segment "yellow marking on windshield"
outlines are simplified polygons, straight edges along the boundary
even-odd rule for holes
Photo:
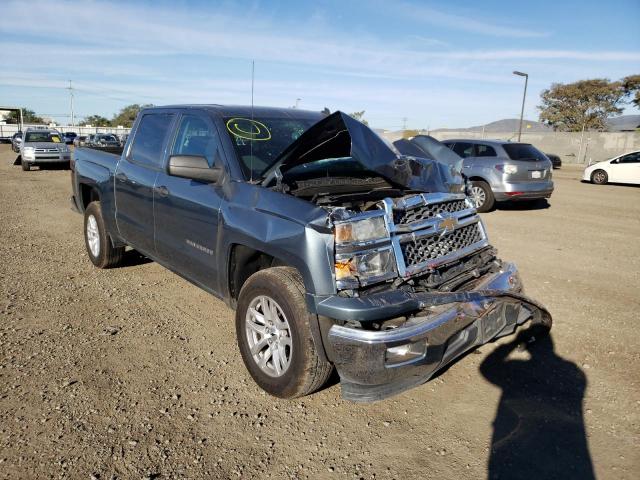
[[[271,134],[266,125],[256,120],[238,117],[229,119],[226,123],[227,130],[234,136],[247,140],[262,141],[266,141],[271,139]]]
[[[52,142],[55,143],[60,143],[60,138],[58,136],[52,135],[51,138]]]

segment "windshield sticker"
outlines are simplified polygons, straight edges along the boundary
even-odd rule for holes
[[[52,135],[51,138],[52,142],[55,143],[60,143],[60,141],[61,141],[59,137],[55,135]]]
[[[244,118],[231,118],[226,123],[227,130],[236,137],[247,140],[266,141],[271,139],[271,133],[265,124],[255,120]]]

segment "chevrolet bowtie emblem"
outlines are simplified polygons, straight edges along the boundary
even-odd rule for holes
[[[458,223],[456,219],[454,218],[446,218],[439,222],[438,227],[439,230],[443,230],[445,232],[453,231],[457,225]]]

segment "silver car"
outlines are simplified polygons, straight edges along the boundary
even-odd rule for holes
[[[493,140],[447,139],[442,142],[463,158],[463,173],[471,183],[471,195],[478,211],[486,212],[492,209],[496,201],[518,201],[550,198],[554,188],[552,177],[552,163],[547,156],[531,144]]]
[[[21,164],[23,170],[28,171],[32,165],[55,164],[64,164],[69,165],[71,156],[69,147],[65,144],[64,139],[61,133],[55,130],[47,129],[32,129],[30,128],[25,131],[20,149]]]

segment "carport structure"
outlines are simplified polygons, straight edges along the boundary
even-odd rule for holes
[[[22,108],[16,107],[12,107],[4,106],[0,105],[0,118],[3,118],[6,113],[16,112],[18,119],[18,131],[22,131],[23,127],[23,117]],[[10,139],[11,135],[15,133],[15,129],[12,127],[7,130],[6,125],[0,124],[0,140]]]

